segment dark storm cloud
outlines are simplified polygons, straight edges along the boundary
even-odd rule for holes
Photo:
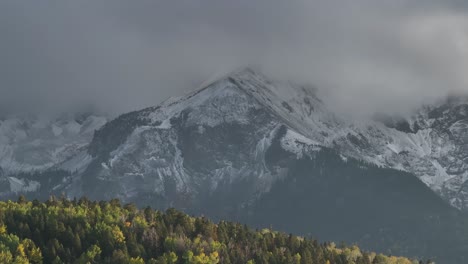
[[[0,105],[8,109],[64,109],[90,103],[98,105],[104,111],[121,112],[156,104],[168,97],[177,95],[194,88],[210,75],[248,64],[260,65],[268,73],[278,77],[310,82],[321,88],[331,102],[359,111],[371,109],[406,109],[425,101],[453,92],[465,91],[468,83],[468,12],[463,1],[382,1],[360,0],[351,1],[263,0],[241,0],[111,1],[28,1],[5,0],[0,2]]]

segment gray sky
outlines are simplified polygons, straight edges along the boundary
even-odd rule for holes
[[[425,100],[431,100],[451,92],[466,92],[468,87],[468,8],[462,1],[408,0],[325,0],[321,1],[307,0],[117,0],[44,1],[26,0],[2,0],[0,4],[0,107],[15,111],[19,109],[37,110],[52,109],[65,109],[85,104],[96,104],[104,111],[118,113],[157,104],[169,96],[176,96],[195,88],[205,79],[217,72],[223,72],[241,65],[253,64],[260,65],[267,74],[314,84],[326,95],[329,101],[345,109],[368,110],[399,110],[411,108]]]

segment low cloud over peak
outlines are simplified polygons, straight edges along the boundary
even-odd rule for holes
[[[67,2],[6,0],[0,3],[0,94],[0,105],[12,110],[56,108],[61,109],[80,104],[95,104],[105,111],[118,113],[157,104],[169,96],[176,96],[195,88],[215,73],[249,64],[260,65],[268,75],[314,84],[335,105],[355,111],[406,111],[424,102],[434,100],[450,93],[466,93],[468,85],[468,12],[466,4],[456,1],[382,1],[360,0],[355,1],[257,0],[222,1],[217,0],[145,1],[77,1]]]

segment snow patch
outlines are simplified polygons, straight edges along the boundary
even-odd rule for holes
[[[344,156],[345,155],[340,154],[340,158],[343,160],[341,161],[348,162],[348,157]]]
[[[169,118],[167,119],[165,119],[160,125],[155,127],[155,128],[162,129],[170,129],[171,127],[171,122]]]
[[[393,144],[389,143],[388,145],[387,143],[387,147],[396,154],[399,154],[400,152],[400,151],[399,147]]]
[[[59,167],[60,168],[67,171],[71,172],[75,172],[76,171],[81,172],[91,163],[92,159],[92,157],[88,154],[86,150],[85,150],[68,160],[62,163]]]
[[[108,165],[107,164],[103,162],[104,163],[101,163],[102,168],[106,169],[104,170],[109,170],[110,169]]]
[[[281,146],[286,150],[292,153],[296,154],[297,158],[302,158],[304,154],[310,150],[314,151],[318,151],[321,150],[320,143],[305,137],[302,135],[289,129],[288,129],[286,134],[281,140]]]
[[[10,188],[11,192],[17,193],[24,192],[33,192],[37,191],[40,187],[40,183],[36,181],[29,181],[31,180],[25,181],[25,180],[14,177],[7,177],[9,181],[10,185]]]

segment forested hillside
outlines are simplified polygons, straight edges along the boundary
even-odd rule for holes
[[[140,210],[132,204],[123,205],[117,200],[94,202],[84,198],[73,201],[51,198],[45,203],[37,201],[27,201],[21,196],[17,202],[0,202],[0,263],[179,263],[280,263],[317,264],[324,263],[335,264],[348,263],[361,264],[394,263],[403,264],[419,263],[405,258],[385,256],[380,254],[362,252],[357,246],[345,247],[336,247],[334,243],[323,243],[266,229],[254,231],[243,225],[221,221],[217,225],[202,217],[191,217],[173,209],[162,212],[147,208]]]

